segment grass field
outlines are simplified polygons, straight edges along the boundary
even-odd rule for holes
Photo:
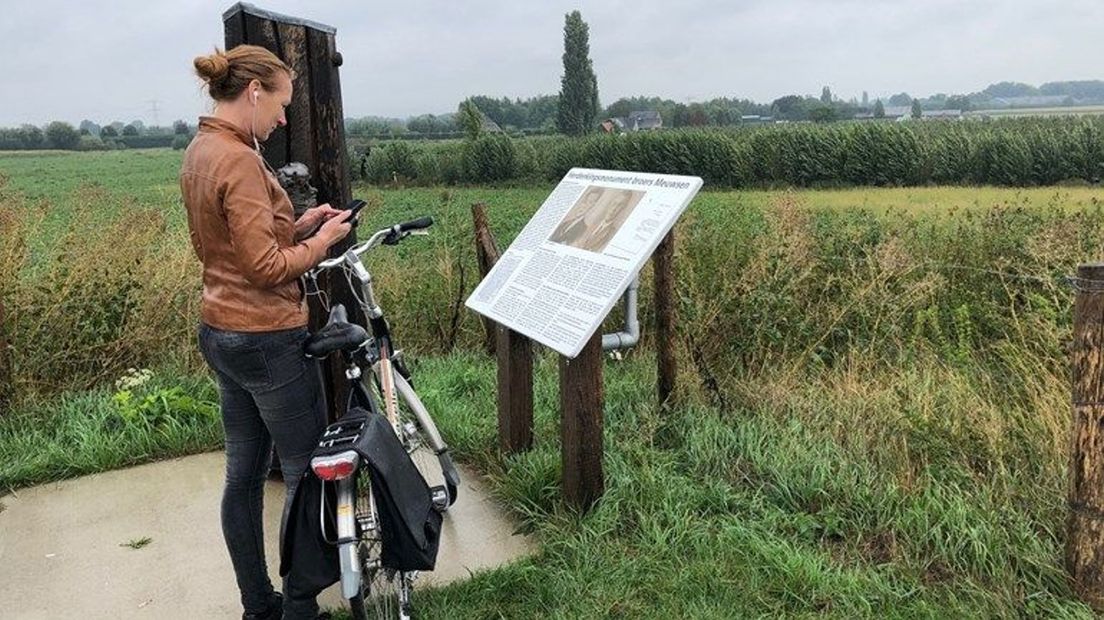
[[[81,188],[96,187],[104,192],[104,204],[110,208],[153,207],[164,210],[171,227],[183,227],[185,222],[179,200],[177,178],[182,152],[165,149],[79,153],[71,152],[0,152],[0,175],[5,175],[9,187],[25,196],[28,206],[45,212],[44,233],[49,237],[66,221],[72,209],[82,201]],[[715,192],[706,187],[694,205],[704,209],[715,208],[761,207],[772,203],[781,194],[797,195],[807,207],[817,209],[868,209],[878,213],[938,214],[957,209],[986,209],[996,206],[1029,207],[1050,207],[1071,210],[1098,204],[1104,197],[1104,189],[1094,186],[1032,188],[960,187],[865,188],[787,191],[783,190],[723,191]],[[551,190],[551,185],[529,188],[438,188],[382,189],[361,185],[353,191],[359,196],[376,197],[377,204],[388,205],[401,200],[404,209],[420,204],[434,208],[443,192],[447,192],[455,204],[464,205],[481,201],[491,204],[529,204],[535,210]]]
[[[1069,408],[1066,354],[1072,293],[1060,278],[1080,263],[1104,256],[1104,193],[1094,187],[1011,189],[957,187],[701,193],[681,221],[678,237],[680,406],[671,412],[655,409],[647,273],[643,288],[644,343],[620,362],[606,361],[606,496],[590,515],[575,515],[558,500],[559,458],[555,357],[542,352],[536,370],[536,446],[527,454],[503,459],[495,450],[494,367],[476,352],[481,327],[467,312],[452,321],[454,303],[474,286],[469,204],[487,201],[493,228],[504,246],[551,189],[537,188],[358,189],[372,204],[366,228],[428,213],[437,218],[434,235],[377,255],[371,265],[397,323],[396,335],[415,356],[419,390],[462,459],[487,473],[495,493],[541,541],[538,556],[446,588],[418,593],[423,617],[463,618],[1000,617],[1092,617],[1090,610],[1073,599],[1062,570]],[[198,275],[182,224],[174,180],[179,152],[140,152],[0,157],[0,292],[11,312],[0,327],[21,346],[14,359],[19,390],[0,422],[0,487],[21,485],[219,445],[211,387],[195,357],[193,328]],[[154,378],[124,399],[111,381],[135,364],[154,368]],[[70,175],[87,168],[98,170],[98,188]],[[59,251],[79,237],[83,254]],[[23,242],[40,251],[30,258],[18,250]]]

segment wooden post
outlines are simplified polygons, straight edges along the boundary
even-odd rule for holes
[[[1069,506],[1065,560],[1074,590],[1080,598],[1099,611],[1104,609],[1104,263],[1079,265],[1074,311],[1071,356],[1073,413],[1070,469]]]
[[[497,405],[499,446],[504,453],[509,454],[527,450],[532,447],[533,433],[533,389],[531,341],[527,337],[499,325],[487,317],[483,317],[488,353],[497,356]],[[472,204],[476,246],[481,278],[485,278],[499,257],[499,251],[488,225],[484,203]]]
[[[475,239],[477,259],[481,280],[485,278],[499,258],[500,254],[492,234],[490,230],[486,214],[486,207],[484,203],[477,203],[472,205],[473,224]],[[482,320],[485,334],[484,347],[488,355],[494,355],[496,348],[496,322],[483,315]]]
[[[529,338],[496,324],[497,350],[497,399],[499,439],[500,449],[507,454],[522,452],[531,448],[533,440],[533,378],[531,342]]]
[[[676,312],[674,286],[674,229],[671,229],[659,244],[653,256],[656,320],[656,344],[658,400],[661,406],[668,403],[675,391],[677,372],[675,327],[676,323]]]
[[[338,68],[342,63],[341,55],[336,51],[335,28],[304,19],[265,11],[245,3],[237,3],[223,14],[225,45],[228,50],[240,44],[258,45],[271,51],[285,62],[294,72],[292,101],[286,111],[287,126],[276,129],[263,146],[264,158],[276,170],[293,161],[306,164],[312,175],[318,201],[340,208],[352,200],[344,132],[342,103]],[[328,402],[330,420],[334,419],[345,409],[349,388],[339,356],[332,356],[323,366],[323,380]],[[363,321],[363,314],[343,278],[330,276],[320,284],[332,302],[344,304],[352,321]],[[316,300],[309,301],[311,312],[310,327],[319,329],[327,318]],[[329,256],[338,256],[356,242],[355,232],[331,248]]]
[[[603,448],[603,417],[604,395],[601,338],[600,329],[588,342],[576,358],[559,357],[563,495],[568,503],[584,511],[590,508],[604,493],[604,477],[602,464]]]

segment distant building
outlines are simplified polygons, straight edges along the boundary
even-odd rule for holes
[[[769,115],[750,115],[741,115],[740,119],[742,124],[769,123],[773,121],[773,117]]]
[[[658,111],[632,111],[628,118],[628,125],[632,131],[651,130],[662,128],[662,119]]]
[[[481,127],[481,131],[488,133],[503,133],[503,131],[498,124],[481,111],[479,112],[482,118]]]
[[[662,128],[662,120],[660,114],[655,111],[634,111],[627,117],[614,117],[604,120],[600,125],[603,130],[608,133],[630,132],[659,129]]]
[[[888,120],[897,120],[910,117],[911,113],[911,106],[888,106],[884,107],[885,113],[884,118]],[[857,120],[867,120],[875,118],[873,112],[868,112],[856,114],[852,117]]]
[[[605,133],[618,133],[626,131],[626,127],[627,119],[622,117],[612,117],[601,122],[600,126]]]

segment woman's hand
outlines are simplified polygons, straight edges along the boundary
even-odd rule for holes
[[[302,238],[318,227],[318,225],[334,217],[344,213],[342,210],[336,209],[326,203],[307,210],[303,214],[295,223],[296,233],[297,237]]]
[[[347,221],[342,217],[337,217],[329,216],[322,225],[317,234],[326,241],[327,247],[331,246],[348,235],[352,227],[351,223]],[[334,210],[339,215],[343,213],[342,211]]]

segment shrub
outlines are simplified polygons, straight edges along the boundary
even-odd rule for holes
[[[499,134],[484,134],[465,143],[463,158],[463,163],[466,180],[473,183],[494,182],[514,178],[517,170],[517,158],[513,140],[507,136]]]
[[[76,151],[94,151],[105,150],[109,148],[100,137],[90,135],[82,135],[75,149]]]
[[[183,150],[190,144],[192,137],[190,134],[174,134],[171,145],[174,150]]]
[[[71,125],[67,123],[59,121],[54,121],[49,124],[45,131],[46,138],[51,148],[66,150],[71,150],[76,148],[80,141],[80,135],[76,129]]]

